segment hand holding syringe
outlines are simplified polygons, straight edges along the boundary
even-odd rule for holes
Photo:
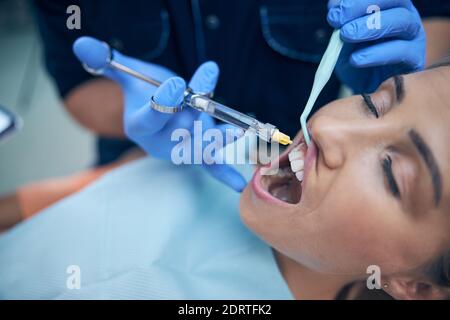
[[[201,64],[194,73],[188,83],[170,70],[162,66],[126,56],[117,51],[112,52],[116,67],[112,67],[107,62],[110,49],[94,38],[82,37],[75,41],[73,48],[75,54],[81,62],[101,73],[103,77],[111,80],[120,86],[123,100],[115,102],[112,111],[116,110],[112,116],[119,117],[123,120],[123,129],[128,139],[154,158],[170,161],[177,164],[198,164],[209,174],[222,183],[239,192],[246,188],[247,182],[239,170],[227,161],[223,162],[221,155],[214,156],[217,152],[242,135],[241,130],[227,123],[216,123],[213,117],[192,107],[185,107],[182,112],[178,112],[184,102],[191,92],[202,93],[214,92],[219,74],[219,69],[216,63],[211,61]],[[104,83],[99,87],[107,89],[100,96],[107,96],[113,94],[108,91],[114,87],[109,83],[105,86],[103,79],[93,80],[93,84]],[[148,82],[154,79],[144,81],[140,80],[140,75],[151,75],[162,82],[159,87]],[[221,133],[219,139],[214,138],[213,147],[204,140],[205,135],[213,133]],[[100,104],[96,115],[101,116],[104,109]],[[125,73],[117,67],[130,68]],[[183,160],[179,163],[180,155],[181,150]],[[130,76],[136,69],[140,72]],[[111,103],[108,98],[104,103]],[[164,112],[157,111],[161,107]],[[208,160],[212,156],[214,161]],[[154,84],[159,85],[159,81]]]
[[[209,98],[207,94],[194,92],[188,88],[184,94],[184,98],[183,105],[191,107],[197,110],[208,114],[215,118],[243,129],[244,131],[251,130],[261,139],[268,142],[277,142],[284,145],[291,144],[292,142],[289,137],[278,130],[275,126],[268,123],[263,123],[258,120],[217,102]],[[78,55],[78,57],[83,63],[84,68],[92,74],[101,75],[106,68],[112,68],[120,71],[153,85],[159,87],[161,82],[139,72],[114,60],[113,52],[109,46],[105,43],[89,37],[82,37],[74,45],[75,52],[86,52],[82,47],[87,46],[98,54],[94,55]],[[158,104],[152,100],[151,106],[156,110],[163,113],[174,113],[182,110],[177,107],[168,107]]]

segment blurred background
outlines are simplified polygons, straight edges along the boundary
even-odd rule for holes
[[[72,120],[66,112],[59,99],[53,84],[43,66],[42,48],[37,28],[33,20],[33,14],[29,0],[0,0],[0,104],[17,114],[23,119],[24,124],[22,130],[5,142],[0,144],[0,194],[13,190],[24,183],[48,177],[55,177],[76,172],[91,165],[95,160],[95,148],[93,136]]]

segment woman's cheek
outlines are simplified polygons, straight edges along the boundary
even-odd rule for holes
[[[359,197],[352,197],[350,192],[347,197],[330,197],[324,200],[320,209],[316,214],[316,234],[313,238],[317,248],[320,248],[320,255],[327,261],[330,271],[341,272],[361,273],[370,265],[380,260],[379,242],[382,235],[378,227],[384,224],[379,218],[377,214],[377,208],[372,207],[371,202]]]
[[[249,184],[244,190],[241,195],[240,200],[240,215],[241,219],[247,226],[247,227],[251,228],[252,220],[252,208],[253,210],[254,212],[254,207],[253,209],[250,195]]]
[[[330,227],[327,232],[332,233],[333,226],[336,233],[334,239],[329,239],[345,250],[347,258],[355,261],[355,266],[358,262],[361,268],[366,268],[370,265],[378,265],[387,271],[392,270],[391,266],[403,264],[402,257],[405,229],[408,229],[408,218],[402,210],[397,200],[392,197],[386,187],[383,174],[379,168],[377,153],[367,149],[367,151],[354,156],[355,161],[348,168],[348,172],[339,181],[339,186],[334,187],[336,197],[328,202],[329,206],[336,205],[335,215],[330,214]],[[340,248],[334,248],[338,253]]]

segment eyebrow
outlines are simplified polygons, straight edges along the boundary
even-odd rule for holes
[[[429,173],[430,173],[432,181],[434,193],[434,201],[436,207],[439,203],[441,198],[442,190],[442,180],[440,171],[434,156],[432,152],[428,146],[418,132],[413,129],[409,130],[409,136],[412,142],[421,156],[427,167]]]
[[[401,75],[396,75],[393,77],[394,81],[395,91],[397,103],[401,103],[404,97],[405,93],[404,81],[404,77]]]

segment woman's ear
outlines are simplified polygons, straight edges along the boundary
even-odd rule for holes
[[[441,300],[446,299],[450,296],[448,290],[437,285],[426,279],[409,276],[394,276],[386,279],[381,283],[384,283],[383,287],[384,291],[396,299],[401,300]]]

